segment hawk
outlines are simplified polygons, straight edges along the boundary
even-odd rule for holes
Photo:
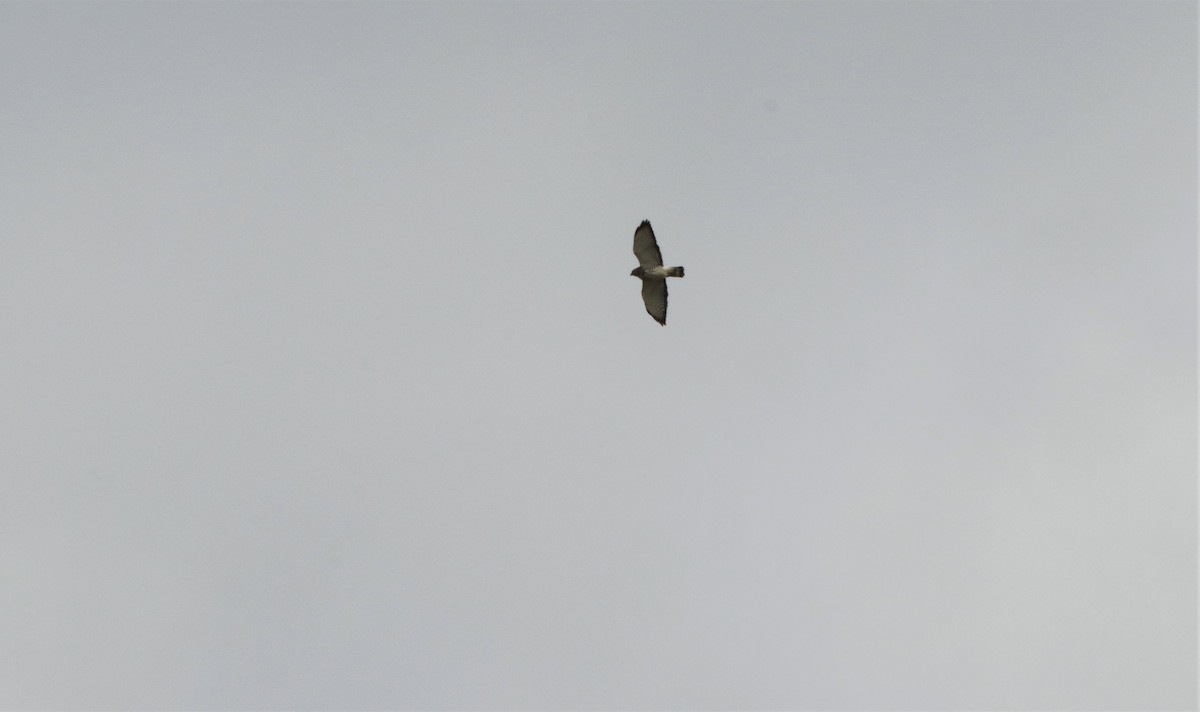
[[[635,232],[632,250],[641,265],[631,272],[631,276],[639,277],[642,281],[642,296],[647,312],[659,323],[664,326],[666,322],[668,293],[666,282],[667,277],[684,277],[684,270],[683,266],[671,267],[664,267],[662,257],[649,221],[644,219]]]

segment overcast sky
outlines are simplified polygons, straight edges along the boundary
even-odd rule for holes
[[[0,16],[0,708],[1111,709],[1196,707],[1196,86],[1197,10],[1195,2],[499,3],[3,3]],[[668,265],[683,265],[664,329],[643,311],[630,243],[639,221],[651,219]]]

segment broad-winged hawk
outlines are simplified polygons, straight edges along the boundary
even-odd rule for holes
[[[642,297],[647,311],[656,321],[665,327],[667,311],[668,292],[666,282],[667,277],[684,277],[684,270],[683,266],[671,267],[664,267],[659,247],[649,221],[644,219],[635,232],[633,251],[641,265],[631,272],[631,276],[639,277],[642,281]]]

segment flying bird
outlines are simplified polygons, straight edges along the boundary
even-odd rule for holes
[[[660,251],[649,220],[644,220],[634,233],[633,251],[641,265],[631,272],[631,276],[639,277],[642,281],[642,296],[647,312],[659,323],[664,326],[666,322],[668,294],[666,277],[684,277],[684,266],[664,267]]]

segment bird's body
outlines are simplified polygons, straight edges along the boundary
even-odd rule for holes
[[[684,267],[674,267],[654,266],[649,268],[637,267],[631,274],[631,276],[637,276],[643,279],[664,279],[668,277],[684,277]]]
[[[684,277],[684,270],[683,266],[671,267],[664,267],[658,245],[649,221],[645,219],[635,231],[633,250],[641,265],[631,272],[631,276],[639,277],[642,281],[642,296],[647,311],[656,321],[665,327],[668,295],[666,283],[668,277]]]

